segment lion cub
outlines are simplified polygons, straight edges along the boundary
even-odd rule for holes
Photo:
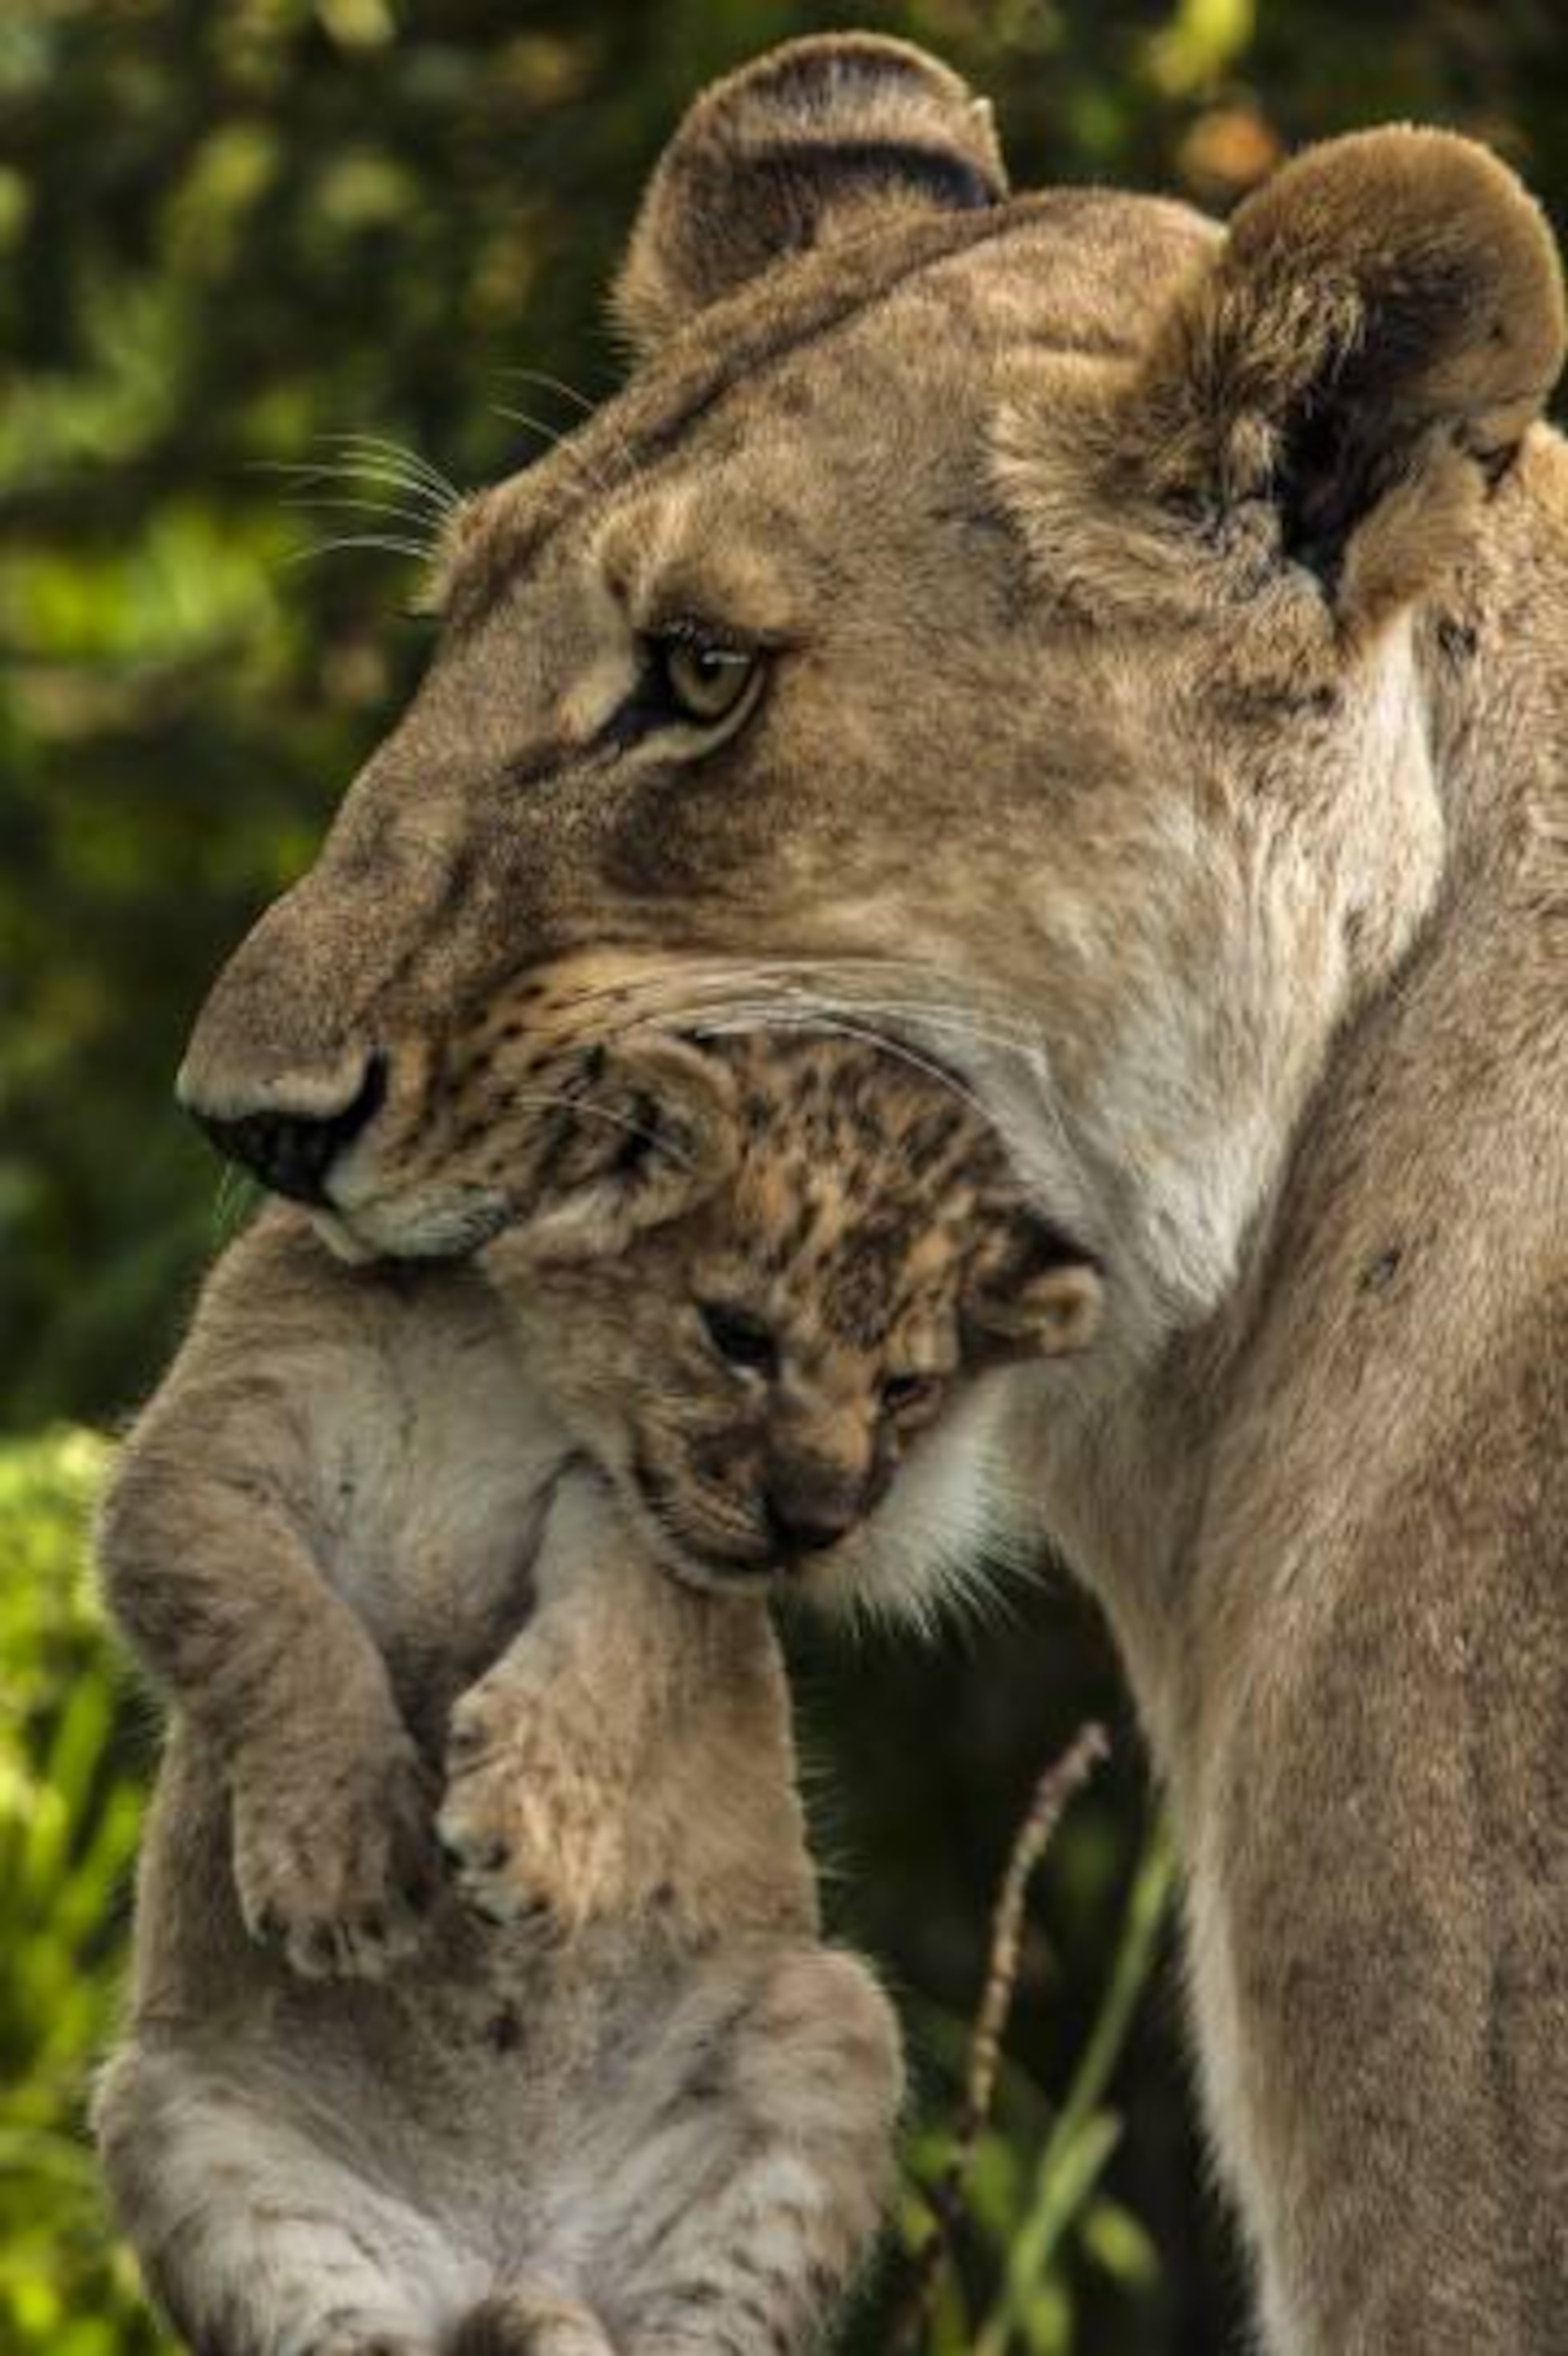
[[[787,2355],[814,2340],[876,2230],[901,2083],[896,2021],[865,1967],[821,1944],[780,1664],[764,1596],[779,1578],[847,1592],[894,1559],[905,1487],[924,1523],[976,1472],[986,1364],[1076,1348],[1094,1323],[1095,1278],[1042,1239],[968,1109],[867,1049],[785,1041],[693,1047],[656,1038],[596,1059],[535,1214],[470,1264],[342,1266],[293,1208],[270,1208],[215,1271],[178,1361],[130,1440],[102,1521],[102,1569],[113,1611],[177,1709],[142,1863],[133,2028],[102,2080],[95,2126],[113,2195],[156,2296],[201,2356]]]

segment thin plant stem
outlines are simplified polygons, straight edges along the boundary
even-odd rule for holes
[[[929,2333],[944,2263],[951,2260],[966,2218],[967,2191],[981,2138],[992,2111],[1007,2026],[1015,1995],[1029,1887],[1066,1808],[1110,1750],[1103,1728],[1090,1722],[1042,1775],[1015,1838],[994,1904],[987,1974],[970,2043],[964,2104],[950,2158],[931,2197],[933,2228],[915,2256],[909,2291],[889,2342],[890,2356],[917,2356]]]
[[[1176,1879],[1176,1861],[1168,1836],[1162,1826],[1151,1837],[1135,1876],[1114,1962],[1098,2015],[1062,2106],[1055,2119],[1036,2166],[1031,2201],[1010,2252],[1004,2286],[973,2346],[972,2356],[1004,2356],[1031,2299],[1044,2282],[1061,2238],[1091,2190],[1119,2140],[1121,2123],[1102,2114],[1101,2105],[1155,1963]]]

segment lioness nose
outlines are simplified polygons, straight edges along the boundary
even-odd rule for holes
[[[333,1162],[365,1128],[384,1100],[386,1090],[385,1059],[372,1055],[354,1096],[338,1110],[329,1114],[292,1112],[275,1104],[265,1109],[223,1119],[194,1109],[194,1118],[220,1151],[247,1166],[271,1191],[311,1205],[326,1200],[326,1180]]]

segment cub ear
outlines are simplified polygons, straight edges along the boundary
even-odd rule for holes
[[[1094,1263],[1034,1211],[1021,1206],[998,1225],[983,1245],[972,1267],[963,1305],[965,1344],[978,1358],[993,1362],[1070,1355],[1085,1349],[1100,1331],[1103,1311],[1103,1287]]]
[[[1004,200],[1008,187],[987,103],[975,99],[959,77],[915,47],[889,38],[854,33],[804,38],[783,45],[711,87],[693,104],[652,175],[612,301],[618,316],[638,355],[646,357],[693,315],[737,289],[781,259],[853,233],[896,211],[983,209]]]
[[[721,1183],[734,1167],[738,1144],[734,1076],[716,1058],[675,1038],[650,1033],[596,1053],[557,1143],[547,1151],[533,1206],[524,1225],[511,1231],[513,1251],[536,1263],[607,1258],[625,1250],[637,1235],[691,1211]]]
[[[1559,257],[1542,214],[1512,174],[1480,146],[1452,134],[1398,126],[1340,138],[1308,151],[1238,211],[1218,259],[1173,307],[1149,357],[1143,389],[1164,488],[1221,506],[1262,496],[1278,507],[1282,547],[1351,605],[1417,594],[1434,566],[1458,552],[1480,498],[1509,466],[1527,426],[1541,412],[1563,362],[1564,311]]]

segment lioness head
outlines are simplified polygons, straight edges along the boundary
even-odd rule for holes
[[[564,962],[602,953],[633,974],[639,1020],[839,1023],[964,1076],[1004,1129],[1040,1203],[1106,1271],[1108,1325],[1142,1348],[1222,1296],[1336,1025],[1397,961],[1435,893],[1444,834],[1428,752],[1423,618],[1440,612],[1560,366],[1563,313],[1555,254],[1538,213],[1504,167],[1457,136],[1391,128],[1306,153],[1219,230],[1170,203],[1081,190],[1009,198],[986,112],[935,62],[898,44],[854,35],[791,45],[714,88],[695,105],[654,175],[619,286],[639,363],[628,387],[547,462],[469,501],[450,532],[442,645],[419,697],[352,787],[316,866],[252,930],[209,996],[181,1079],[187,1104],[274,1183],[316,1202],[383,1251],[452,1249],[482,1233],[486,1119],[448,1117],[501,1003],[545,1005]]]

